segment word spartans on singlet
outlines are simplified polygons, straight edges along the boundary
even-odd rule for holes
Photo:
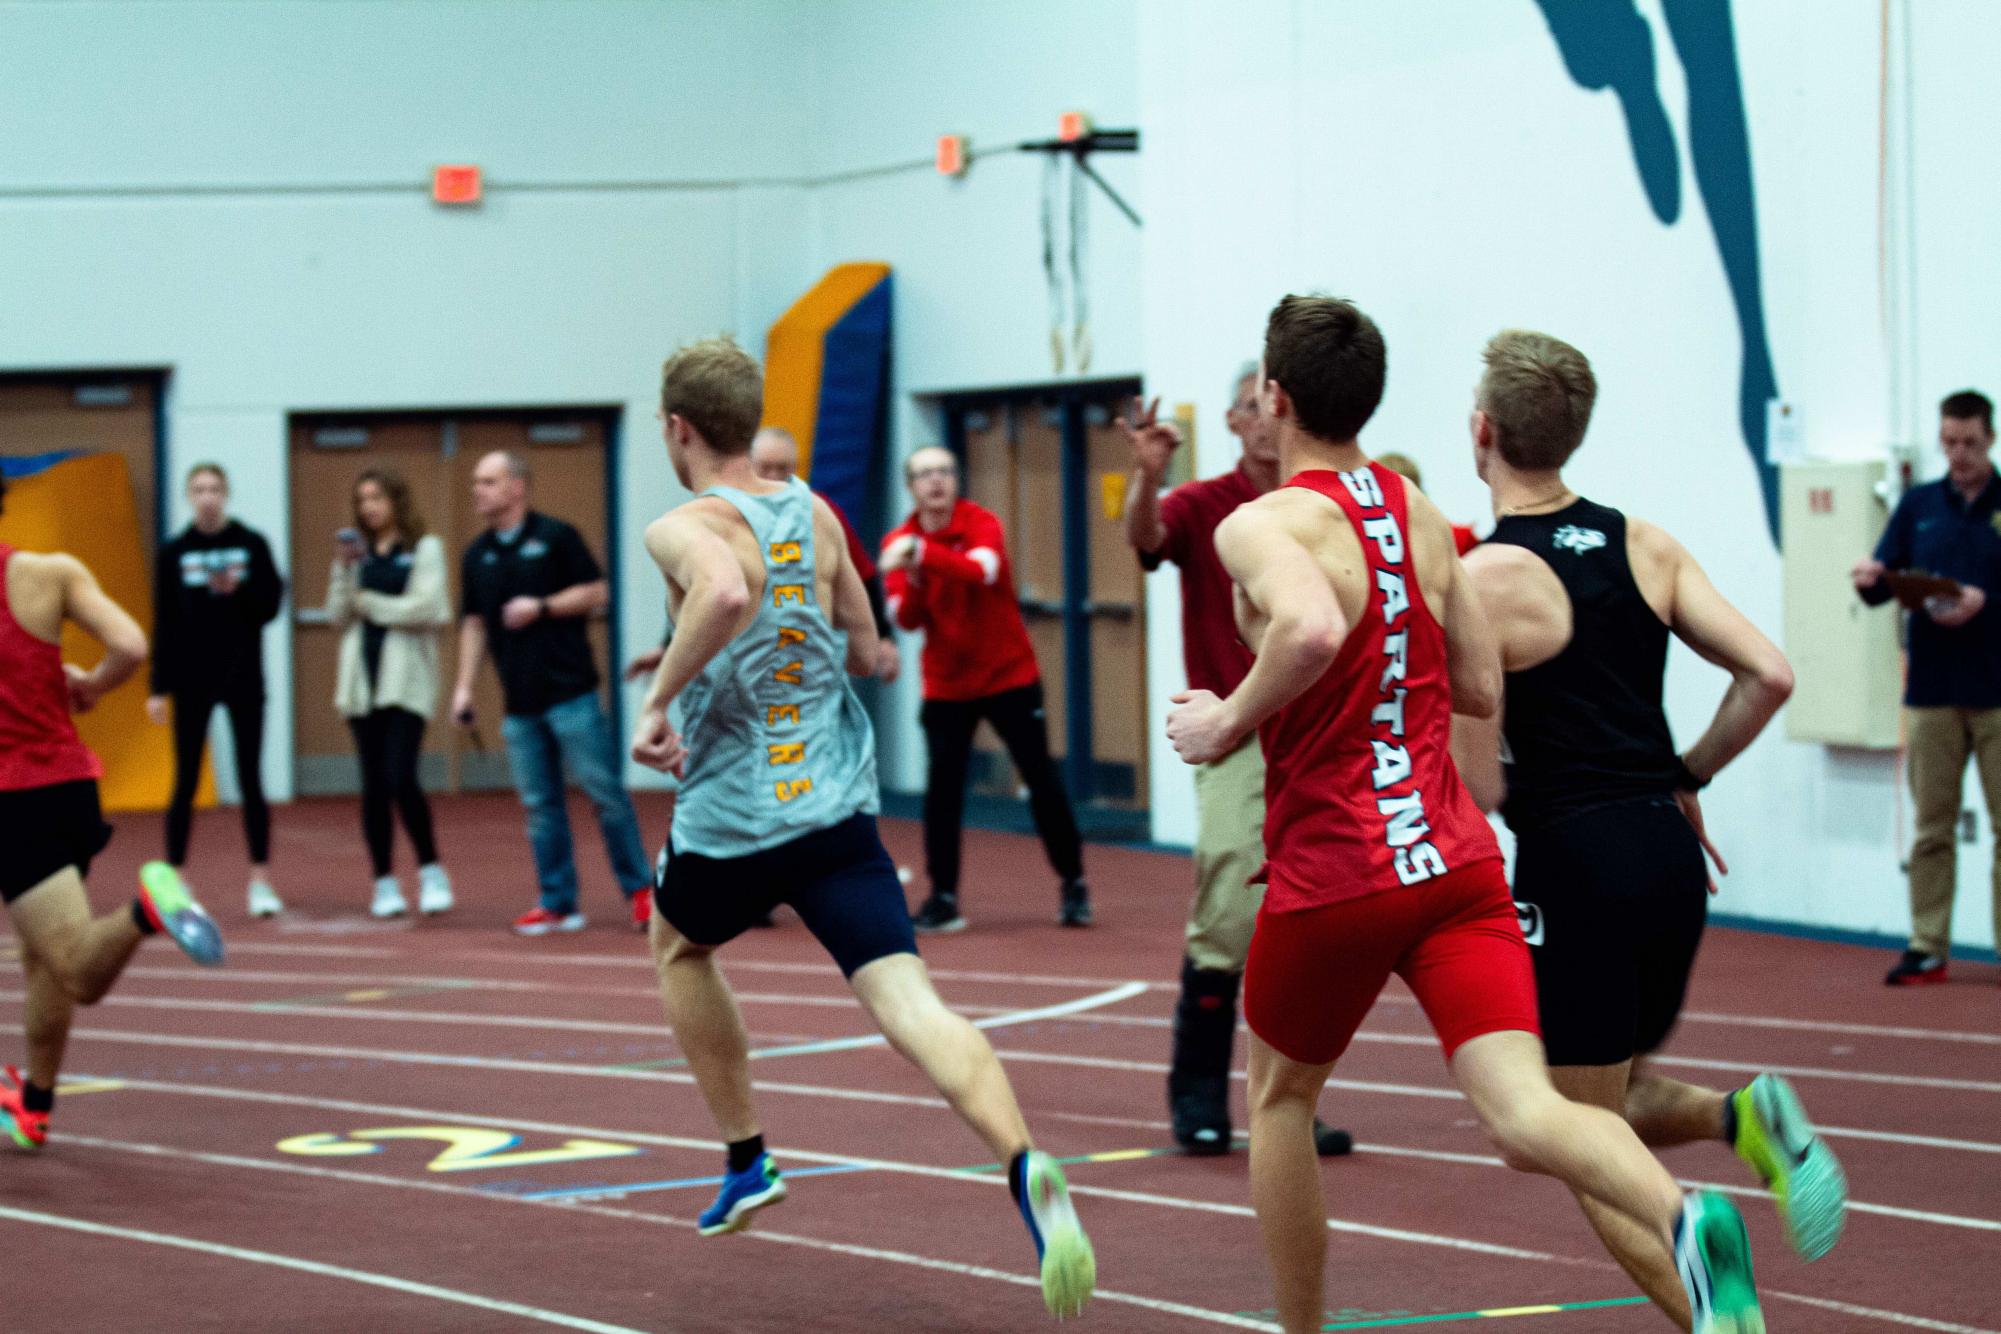
[[[778,542],[769,545],[771,591],[774,609],[782,615],[776,645],[781,651],[807,641],[805,629],[784,623],[788,613],[804,616],[809,608],[805,584],[779,582],[783,567],[803,562],[803,549],[799,542]],[[780,701],[768,704],[765,713],[768,764],[776,769],[805,765],[807,758],[806,744],[781,740],[787,730],[798,727],[801,721],[800,703]],[[779,802],[789,802],[813,790],[813,779],[801,770],[796,777],[775,777],[774,790]],[[775,670],[772,680],[779,685],[795,688],[804,696],[804,660],[793,660]]]
[[[1446,873],[1444,858],[1426,837],[1432,832],[1425,816],[1422,794],[1412,784],[1413,766],[1404,736],[1409,630],[1401,627],[1411,611],[1406,576],[1407,543],[1372,470],[1365,468],[1338,474],[1362,512],[1363,553],[1381,597],[1385,631],[1378,701],[1372,712],[1373,785],[1378,813],[1385,818],[1383,833],[1399,881],[1408,887]]]

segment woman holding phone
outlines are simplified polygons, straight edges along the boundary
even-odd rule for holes
[[[340,646],[335,703],[354,735],[361,773],[363,829],[375,876],[370,912],[375,918],[401,917],[409,908],[392,868],[394,819],[398,813],[419,861],[419,911],[438,914],[454,906],[449,878],[438,860],[429,805],[416,772],[425,732],[439,693],[438,638],[452,620],[443,545],[427,532],[403,478],[389,469],[369,468],[356,477],[352,497],[355,526],[338,531],[326,611],[332,623],[345,629]]]

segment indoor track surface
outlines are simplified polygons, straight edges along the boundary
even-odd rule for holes
[[[440,838],[461,906],[442,920],[378,925],[362,916],[368,882],[352,805],[312,801],[277,810],[275,870],[292,912],[274,924],[245,920],[234,812],[204,813],[188,877],[229,931],[229,966],[199,970],[164,943],[148,943],[107,1002],[80,1014],[47,1150],[0,1153],[0,1240],[7,1330],[1013,1331],[1047,1328],[1029,1243],[994,1164],[921,1079],[868,1033],[840,978],[794,917],[740,940],[721,955],[751,1031],[765,1133],[792,1191],[747,1234],[702,1240],[692,1228],[722,1162],[710,1120],[662,1020],[645,945],[620,914],[588,811],[574,809],[589,930],[525,941],[504,929],[533,894],[518,809],[504,797],[440,801]],[[1666,1073],[1729,1087],[1766,1068],[1788,1074],[1848,1168],[1854,1202],[1841,1245],[1817,1266],[1799,1263],[1745,1169],[1719,1144],[1669,1152],[1676,1175],[1740,1194],[1774,1331],[2001,1331],[2001,991],[1992,965],[1959,964],[1948,987],[1886,990],[1884,952],[1720,929],[1711,933]],[[1166,1150],[1162,1078],[1191,867],[1183,856],[1102,848],[1087,851],[1099,926],[1058,930],[1056,888],[1032,839],[970,831],[963,900],[971,930],[923,943],[942,994],[990,1031],[1042,1146],[1062,1157],[1099,1258],[1101,1290],[1084,1319],[1099,1330],[1276,1329],[1243,1155],[1197,1161]],[[1421,1014],[1398,985],[1378,1006],[1321,1104],[1324,1118],[1354,1130],[1358,1153],[1323,1165],[1331,1219],[1327,1329],[1473,1327],[1494,1334],[1611,1334],[1668,1329],[1603,1253],[1562,1187],[1504,1170],[1450,1083]],[[92,875],[93,903],[111,909],[158,846],[157,819],[130,817]],[[0,937],[0,1015],[16,1035],[22,994],[11,941]],[[884,835],[900,861],[922,867],[916,827],[891,821]],[[648,842],[661,838],[662,808],[640,802]]]

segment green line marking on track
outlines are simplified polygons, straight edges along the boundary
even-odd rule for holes
[[[1321,1325],[1321,1331],[1338,1331],[1356,1329],[1394,1327],[1535,1315],[1566,1313],[1646,1305],[1648,1299],[1641,1297],[1563,1303],[1549,1303],[1421,1315],[1406,1314],[1378,1315],[1357,1319],[1340,1319]],[[1277,1313],[1268,1310],[1236,1312],[1247,1318],[1273,1318]]]

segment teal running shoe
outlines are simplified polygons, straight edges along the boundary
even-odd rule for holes
[[[1060,1318],[1081,1313],[1095,1286],[1096,1268],[1094,1252],[1073,1208],[1060,1164],[1043,1152],[1031,1150],[1026,1155],[1020,1210],[1037,1250],[1044,1298],[1048,1310]]]
[[[1765,1334],[1766,1329],[1755,1290],[1749,1244],[1741,1215],[1729,1198],[1713,1191],[1696,1191],[1687,1196],[1674,1234],[1674,1254],[1678,1271],[1690,1301],[1693,1334]]]
[[[1731,1095],[1737,1118],[1736,1153],[1758,1173],[1772,1191],[1791,1245],[1807,1262],[1818,1260],[1833,1248],[1843,1229],[1848,1190],[1845,1174],[1836,1156],[1815,1131],[1787,1079],[1762,1073],[1747,1086]]]
[[[786,1199],[787,1189],[769,1153],[761,1153],[751,1166],[741,1172],[726,1174],[717,1198],[699,1217],[699,1231],[701,1236],[716,1236],[743,1230],[750,1226],[756,1211]]]
[[[151,860],[140,867],[140,901],[149,920],[157,930],[171,939],[196,962],[208,966],[220,966],[224,960],[224,944],[217,924],[190,894],[177,871],[165,862]]]

